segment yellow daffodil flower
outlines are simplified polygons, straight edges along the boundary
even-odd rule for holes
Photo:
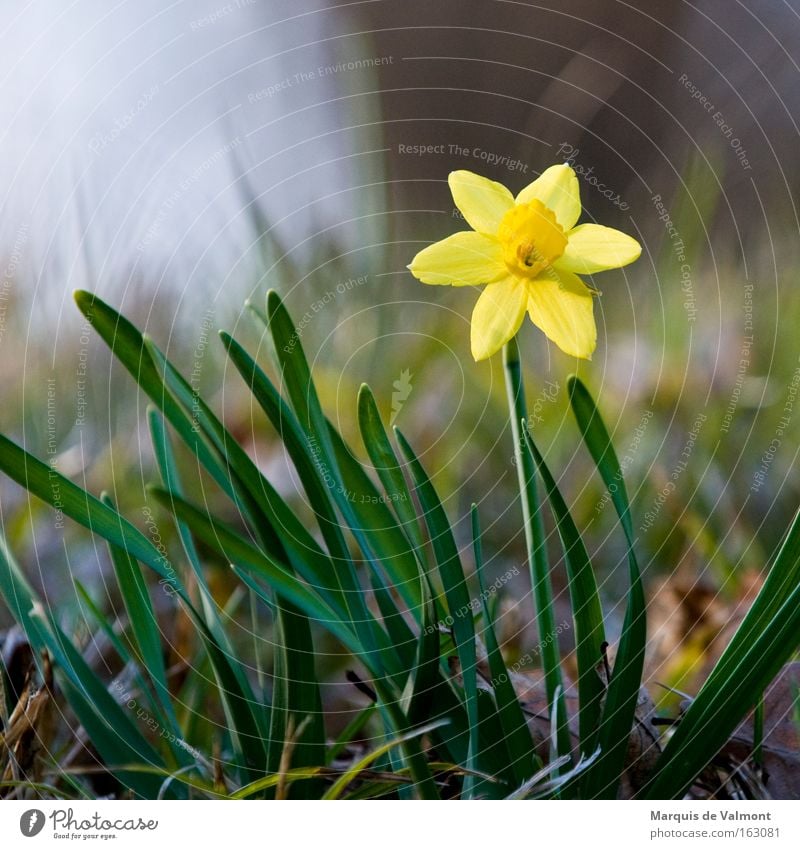
[[[574,170],[563,163],[548,168],[514,198],[507,187],[466,170],[451,172],[449,184],[456,205],[473,230],[456,233],[420,251],[408,267],[414,276],[425,284],[463,286],[487,284],[475,305],[471,326],[471,349],[476,362],[490,357],[517,333],[527,311],[534,324],[568,355],[591,359],[597,334],[593,310],[593,291],[577,276],[625,266],[639,258],[642,249],[636,240],[612,228],[589,223],[576,226],[581,210],[578,181]]]

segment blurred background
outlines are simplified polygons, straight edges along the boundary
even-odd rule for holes
[[[76,287],[93,290],[149,332],[197,384],[279,487],[305,509],[279,444],[226,362],[215,330],[224,327],[257,349],[262,337],[243,306],[275,287],[288,301],[330,413],[356,445],[355,396],[363,380],[421,453],[454,520],[464,520],[472,500],[480,503],[491,566],[499,573],[525,559],[500,357],[475,365],[469,354],[469,318],[477,293],[421,286],[404,268],[418,249],[461,228],[445,181],[450,170],[468,168],[519,190],[553,162],[569,162],[579,174],[585,217],[636,235],[645,247],[636,265],[597,277],[599,345],[592,363],[570,361],[527,322],[521,336],[534,430],[589,541],[613,632],[625,581],[624,548],[606,497],[580,447],[565,397],[565,377],[578,370],[600,402],[627,476],[649,595],[653,675],[684,686],[735,621],[798,506],[800,323],[798,212],[800,84],[800,4],[794,0],[663,2],[600,0],[362,0],[344,3],[272,0],[15,3],[4,0],[0,58],[0,430],[96,492],[106,487],[139,525],[153,468],[144,422],[145,401],[83,322],[70,297]],[[71,575],[98,587],[106,555],[5,479],[0,482],[3,530],[33,579],[66,616],[76,601]],[[503,627],[512,652],[531,644],[529,586],[524,568],[504,599]]]

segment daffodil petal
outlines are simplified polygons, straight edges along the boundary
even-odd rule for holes
[[[548,167],[540,176],[521,191],[516,198],[516,204],[528,203],[533,200],[539,200],[554,212],[558,222],[565,231],[571,230],[580,216],[581,210],[580,194],[578,180],[574,171],[567,163]]]
[[[641,246],[635,239],[615,229],[595,224],[583,224],[571,230],[567,235],[567,246],[563,254],[554,264],[556,268],[581,274],[590,274],[627,265],[639,258],[641,251]]]
[[[565,353],[579,358],[590,359],[596,345],[597,334],[593,311],[593,296],[590,289],[576,275],[566,271],[555,272],[551,270],[548,276],[539,277],[528,285],[528,311],[532,321]]]
[[[455,203],[469,225],[477,232],[493,236],[497,233],[502,217],[514,204],[514,199],[510,191],[503,185],[466,170],[450,172],[448,181]]]
[[[408,267],[412,274],[423,283],[435,285],[450,285],[457,286],[478,285],[495,281],[508,274],[508,270],[503,262],[501,245],[495,240],[474,231],[459,232],[429,246],[418,253]]]
[[[528,298],[526,282],[509,275],[507,278],[487,286],[480,295],[473,312],[471,327],[471,347],[474,360],[479,361],[491,356],[516,334],[524,318]]]

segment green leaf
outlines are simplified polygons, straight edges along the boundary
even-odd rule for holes
[[[795,587],[784,598],[780,606],[769,621],[762,620],[749,623],[745,629],[746,641],[740,638],[743,622],[719,662],[694,699],[669,740],[642,795],[649,799],[677,799],[682,797],[695,778],[723,746],[781,669],[794,655],[800,642],[800,585],[794,578],[800,565],[800,513],[795,518],[768,577],[751,609],[770,610],[773,601],[760,598],[772,587],[785,587],[790,580],[795,580]]]
[[[285,402],[269,379],[260,368],[232,337],[223,333],[222,338],[232,360],[282,439],[297,470],[312,507],[317,515],[321,530],[334,560],[326,574],[319,574],[316,580],[330,583],[332,577],[338,582],[333,589],[344,602],[359,595],[360,588],[335,510],[328,475],[322,476],[320,463],[310,447],[312,443],[308,435],[303,430],[293,411]],[[340,451],[347,454],[346,461],[356,467],[355,476],[361,470],[331,426],[331,439]],[[350,612],[354,622],[364,618],[362,608]],[[392,601],[393,616],[401,615]],[[382,517],[377,515],[379,530],[384,531],[380,524]],[[395,580],[395,586],[401,581]]]
[[[309,555],[297,552],[298,540],[307,540],[311,552],[316,548],[316,543],[250,459],[204,403],[151,341],[145,337],[144,343],[165,385],[188,414],[190,409],[195,419],[195,425],[229,469],[236,493],[245,503],[249,502],[252,528],[265,546],[286,555],[292,564],[305,562]],[[289,603],[277,605],[278,654],[270,722],[267,767],[271,772],[279,767],[291,716],[303,713],[296,726],[303,729],[293,746],[293,754],[299,767],[320,761],[324,747],[325,735],[319,688],[314,667],[314,648],[309,620]],[[302,791],[312,792],[312,788],[302,785]]]
[[[405,662],[397,659],[409,656],[406,647],[414,638],[378,572],[373,570],[373,584],[379,605],[391,638],[388,642],[378,622],[371,617],[362,601],[360,584],[344,540],[334,506],[344,489],[331,476],[318,444],[302,427],[294,411],[288,406],[267,376],[243,348],[229,334],[222,334],[223,341],[232,360],[282,439],[294,463],[335,560],[325,573],[310,576],[307,564],[297,560],[294,568],[311,582],[345,624],[354,622],[361,639],[361,646],[356,651],[365,661],[374,674],[382,675],[389,669],[394,676],[402,676]],[[340,462],[356,477],[363,472],[332,426],[328,426],[329,441],[340,453]],[[380,543],[378,547],[384,557],[390,556]],[[378,534],[384,530],[378,516]],[[339,585],[331,588],[331,578],[335,578]],[[380,652],[372,652],[371,646],[381,647]],[[368,511],[375,511],[370,504]]]
[[[306,559],[317,553],[325,560],[325,555],[302,524],[236,441],[210,409],[151,340],[144,336],[143,343],[162,382],[162,392],[171,396],[187,416],[191,410],[193,421],[193,440],[203,442],[219,465],[224,465],[232,491],[231,496],[235,504],[248,518],[251,526],[262,542],[279,556],[291,558],[293,553],[300,545]]]
[[[145,339],[145,344],[167,388],[184,408],[193,410],[197,429],[221,458],[225,458],[237,493],[252,500],[250,523],[266,551],[286,558],[287,564],[301,574],[307,575],[313,569],[315,585],[329,589],[344,577],[348,591],[343,597],[349,611],[345,619],[354,624],[366,652],[377,651],[380,646],[384,662],[391,662],[395,656],[382,629],[369,613],[354,574],[350,574],[350,562],[343,563],[341,573],[335,575],[331,562],[295,515],[201,399],[192,392],[190,387],[150,340]],[[309,623],[302,621],[288,597],[283,595],[287,603],[279,606],[278,617],[291,617],[291,639],[295,650],[285,659],[300,662],[301,656],[312,657],[314,652]],[[273,771],[279,767],[285,729],[281,722],[288,720],[285,710],[275,710],[272,715],[271,740],[280,748],[270,747],[269,765]],[[317,716],[305,727],[304,738],[314,737],[316,746],[323,745],[324,739],[321,718]],[[279,689],[289,685],[290,681],[303,680],[304,671],[286,669],[284,675],[276,678]],[[288,697],[278,691],[276,700],[286,706]]]
[[[379,573],[372,571],[370,578],[373,594],[390,640],[400,658],[401,669],[409,669],[413,667],[416,651],[417,639],[406,621],[404,614],[399,610],[391,591],[390,587]]]
[[[220,645],[225,645],[227,638],[217,613],[216,605],[204,573],[203,568],[190,531],[184,522],[176,521],[176,528],[185,554],[200,592],[201,601],[207,624]],[[173,451],[162,416],[156,407],[150,407],[147,411],[151,440],[158,470],[165,487],[179,495],[184,493]]]
[[[170,695],[163,655],[161,634],[151,602],[147,585],[138,563],[123,549],[109,542],[109,551],[123,603],[128,616],[135,646],[143,666],[153,683],[160,704],[170,725],[170,731],[174,734],[179,735],[176,719]],[[111,509],[116,509],[108,494],[103,493],[100,500]],[[184,751],[183,760],[187,762]]]
[[[387,435],[371,390],[367,384],[362,384],[358,396],[358,419],[363,443],[388,496],[391,504],[400,521],[402,530],[418,554],[418,560],[423,561],[424,541],[407,484],[398,460]]]
[[[325,739],[324,718],[319,686],[315,666],[315,652],[309,650],[308,619],[303,615],[284,605],[278,618],[275,637],[276,649],[272,714],[273,724],[270,732],[272,741],[283,740],[284,747],[291,746],[291,764],[295,767],[306,767],[321,763],[325,754]],[[312,798],[319,795],[320,787],[306,784],[299,788],[297,798]],[[291,741],[289,732],[293,729],[297,729]],[[310,734],[305,730],[317,726]],[[281,759],[275,752],[279,768]]]
[[[206,643],[215,671],[229,684],[221,687],[223,697],[243,723],[236,727],[241,733],[237,735],[240,754],[257,769],[257,746],[252,745],[254,739],[261,739],[258,733],[258,724],[253,715],[251,705],[238,684],[232,685],[230,678],[232,673],[227,656],[220,650],[201,618],[194,609],[185,590],[167,557],[127,520],[108,506],[14,444],[0,434],[0,469],[30,491],[65,514],[150,567],[162,578],[161,584],[172,592],[182,601]],[[243,745],[243,737],[248,739],[247,750]]]
[[[339,637],[344,644],[351,648],[373,675],[373,684],[379,699],[378,708],[388,728],[394,729],[398,733],[404,733],[408,726],[408,719],[399,707],[400,697],[390,679],[382,674],[379,668],[370,668],[370,664],[376,662],[373,656],[359,653],[357,637],[353,635],[350,639],[354,642],[348,644],[348,633],[337,634],[336,621],[332,619],[321,623]],[[404,746],[405,756],[409,769],[414,777],[416,790],[422,798],[439,798],[424,756],[415,740],[408,740]],[[266,599],[266,592],[260,585],[254,574],[250,574],[234,564],[234,572],[258,595]]]
[[[359,654],[357,638],[354,634],[351,639],[355,644],[355,649],[348,641],[348,634],[337,634],[344,644],[351,648],[373,675],[373,685],[379,698],[378,709],[387,727],[402,735],[408,728],[408,719],[400,707],[401,698],[390,678],[381,674],[380,669],[370,665],[375,663],[375,659],[372,655]],[[426,759],[415,740],[409,739],[403,747],[406,761],[411,774],[414,778],[416,791],[423,798],[439,798],[430,774]],[[236,574],[258,595],[266,598],[265,591],[254,574],[249,574],[234,564],[233,568]],[[321,623],[335,634],[336,630],[330,626],[334,619]]]
[[[283,383],[301,427],[307,435],[308,444],[315,457],[315,462],[327,480],[331,495],[350,530],[373,569],[385,568],[401,593],[412,593],[416,588],[417,563],[403,534],[399,532],[386,507],[379,499],[369,505],[370,510],[362,510],[362,498],[372,499],[377,494],[374,486],[325,417],[299,337],[289,316],[277,293],[271,290],[266,298],[270,329]],[[419,605],[419,599],[412,596],[410,600],[413,611]]]
[[[635,712],[642,681],[647,636],[646,625],[646,606],[641,574],[634,551],[634,538],[629,504],[621,468],[605,425],[589,392],[577,377],[571,377],[568,383],[571,405],[585,443],[611,496],[626,538],[629,572],[629,585],[626,610],[621,636],[603,711],[602,725],[598,739],[601,751],[598,761],[586,772],[584,787],[591,797],[615,798],[635,720]]]
[[[415,552],[386,503],[386,496],[380,493],[350,448],[329,422],[330,438],[343,486],[342,498],[348,502],[351,518],[357,525],[349,528],[355,537],[366,541],[368,552],[373,552],[373,562],[379,563],[394,588],[405,600],[414,619],[418,621],[421,601],[419,578],[419,563]]]
[[[187,746],[185,737],[173,715],[169,716],[163,711],[159,698],[153,694],[151,685],[146,679],[138,660],[132,656],[114,629],[112,624],[94,602],[86,588],[77,579],[73,579],[73,583],[83,606],[88,610],[123,662],[133,670],[134,679],[138,685],[141,693],[146,695],[150,712],[160,728],[168,729],[170,733],[163,735],[173,759],[173,764],[183,768],[194,764],[194,759]]]
[[[302,429],[296,417],[266,374],[234,338],[222,330],[220,336],[230,358],[283,442],[303,485],[334,564],[350,567],[351,558],[328,489],[321,477],[310,453],[308,436]],[[337,577],[342,570],[334,567],[332,577]],[[351,580],[347,586],[351,589],[355,582]],[[344,592],[344,588],[339,580],[339,589]]]
[[[131,323],[96,296],[84,291],[77,291],[74,296],[78,306],[104,341],[173,427],[180,438],[196,455],[201,464],[236,505],[256,526],[260,536],[279,553],[284,549],[268,516],[264,514],[266,496],[277,497],[247,455],[219,422],[208,407],[152,342],[146,339]],[[298,538],[313,545],[314,541],[288,509],[285,517],[290,532],[300,534]],[[247,474],[244,481],[235,477],[236,470]],[[166,374],[170,379],[170,387],[165,382]]]
[[[439,678],[440,648],[439,622],[437,618],[437,610],[427,577],[423,577],[423,616],[417,643],[414,665],[403,695],[403,707],[412,725],[418,724],[428,718],[436,715],[436,710],[433,700]]]
[[[472,524],[473,542],[484,624],[483,638],[486,646],[492,687],[495,697],[499,717],[510,758],[510,767],[518,784],[522,784],[543,766],[535,751],[535,746],[517,695],[500,649],[488,601],[489,595],[485,584],[480,525],[477,506],[472,504]]]
[[[163,766],[163,761],[133,723],[131,716],[111,695],[56,623],[27,581],[7,547],[4,539],[0,535],[0,594],[38,656],[45,649],[53,657],[55,671],[67,700],[106,765],[124,785],[143,798],[155,798],[162,782],[150,776],[139,775],[122,767],[138,763]]]
[[[264,546],[285,556],[295,566],[307,562],[316,549],[320,560],[326,559],[314,540],[241,448],[190,386],[150,340],[144,337],[143,342],[166,388],[188,415],[190,409],[194,420],[194,429],[199,432],[229,471],[236,495],[250,506],[248,511],[252,527]],[[299,760],[318,759],[324,745],[325,734],[321,711],[313,707],[321,704],[318,685],[313,670],[314,649],[309,621],[289,603],[278,606],[278,629],[283,638],[279,651],[284,662],[282,673],[276,676],[269,736],[268,769],[273,770],[279,766],[290,715],[301,704],[312,720],[303,725],[303,733],[294,750]],[[299,540],[306,544],[306,551],[298,550]]]
[[[28,491],[96,534],[152,568],[162,579],[162,584],[169,587],[181,597],[185,594],[167,558],[130,522],[110,507],[66,478],[49,465],[32,456],[4,436],[0,434],[0,469]]]
[[[165,387],[162,379],[157,371],[145,346],[143,336],[134,325],[95,295],[82,290],[78,290],[73,294],[78,307],[115,356],[175,429],[182,440],[197,456],[201,464],[228,495],[235,500],[232,485],[224,464],[217,461],[197,432],[195,423],[190,416],[186,415]]]
[[[156,348],[126,319],[97,297],[87,292],[79,291],[75,293],[76,303],[107,345],[174,428],[178,435],[222,489],[251,521],[262,540],[276,552],[283,553],[283,546],[275,530],[276,524],[269,510],[272,505],[282,506],[281,501],[254,467],[244,451],[215,418],[208,407]],[[227,712],[233,709],[246,724],[250,718],[261,725],[263,710],[253,714],[249,707],[252,702],[245,685],[227,658],[225,651],[216,643],[209,647],[215,673],[236,680],[234,690],[223,694]],[[298,534],[293,538],[302,540],[304,534],[313,546],[315,541],[287,509],[284,517],[291,532]],[[247,756],[256,764],[261,746],[250,743]],[[235,738],[237,745],[243,740],[238,733]],[[170,387],[164,382],[167,375],[170,379]],[[208,638],[214,639],[211,631],[207,631]],[[206,615],[210,609],[204,604]],[[210,629],[218,630],[213,623]]]
[[[542,478],[555,519],[563,550],[569,585],[570,599],[573,616],[578,674],[579,716],[579,730],[581,753],[587,756],[596,749],[604,686],[596,668],[603,658],[604,630],[602,612],[594,576],[589,558],[577,527],[550,471],[523,423],[522,424],[526,448],[530,451]],[[554,641],[555,632],[549,639]]]
[[[175,494],[152,486],[149,491],[153,498],[188,526],[194,535],[227,561],[264,580],[279,595],[298,607],[332,633],[353,651],[362,648],[347,621],[347,614],[343,609],[330,606],[328,602],[320,597],[315,587],[291,572],[268,553],[259,549],[224,523]]]
[[[159,700],[153,693],[152,685],[146,678],[139,659],[133,656],[114,628],[114,624],[107,618],[94,601],[85,586],[77,579],[73,577],[73,584],[80,600],[82,613],[85,608],[105,635],[122,662],[132,670],[134,678],[142,694],[147,697],[148,703],[153,715],[160,725],[166,728],[169,722],[164,714]],[[178,762],[182,759],[176,756],[180,754],[185,758],[187,753],[185,748],[176,745],[174,753]],[[173,728],[174,733],[179,737],[178,729]],[[174,742],[168,738],[170,745]]]
[[[469,730],[469,748],[466,766],[471,770],[476,768],[480,752],[478,729],[479,721],[477,699],[477,663],[472,605],[472,601],[451,527],[438,495],[429,477],[410,445],[399,430],[395,429],[401,451],[408,462],[410,471],[424,515],[440,576],[447,600],[461,670]]]
[[[190,607],[188,611],[194,625],[204,643],[215,677],[237,759],[244,775],[250,778],[257,773],[263,772],[267,763],[267,751],[264,738],[264,723],[267,713],[264,705],[256,700],[249,688],[244,689],[232,665],[232,658],[216,641],[198,612]]]
[[[705,686],[713,688],[718,680],[728,678],[737,664],[742,652],[773,622],[778,612],[800,584],[800,525],[797,514],[785,539],[779,549],[773,566],[769,571],[762,587],[726,649],[710,674]]]
[[[260,737],[267,737],[270,726],[271,710],[269,705],[259,703],[251,687],[245,670],[237,659],[218,613],[216,603],[206,580],[190,529],[186,524],[175,516],[175,523],[186,555],[198,586],[203,609],[205,626],[209,632],[204,641],[212,640],[215,647],[212,653],[216,661],[212,666],[215,674],[234,678],[236,682],[233,692],[238,694],[234,703],[226,705],[226,711],[230,716],[240,712],[242,704],[259,705],[252,712],[247,707],[243,716],[245,728],[252,730],[250,715],[257,724]],[[151,408],[148,412],[148,419],[155,457],[161,477],[167,487],[178,495],[183,491],[171,444],[162,417],[156,409]],[[224,690],[221,694],[224,704],[228,696]],[[264,751],[263,745],[248,748]]]

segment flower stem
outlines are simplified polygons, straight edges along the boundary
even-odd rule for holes
[[[563,689],[559,650],[553,605],[553,598],[541,511],[538,496],[533,458],[525,443],[522,428],[527,425],[527,409],[517,341],[515,336],[503,347],[503,355],[511,429],[514,440],[514,454],[517,471],[537,625],[547,697],[551,715],[555,705],[558,755],[570,754],[571,745]]]

